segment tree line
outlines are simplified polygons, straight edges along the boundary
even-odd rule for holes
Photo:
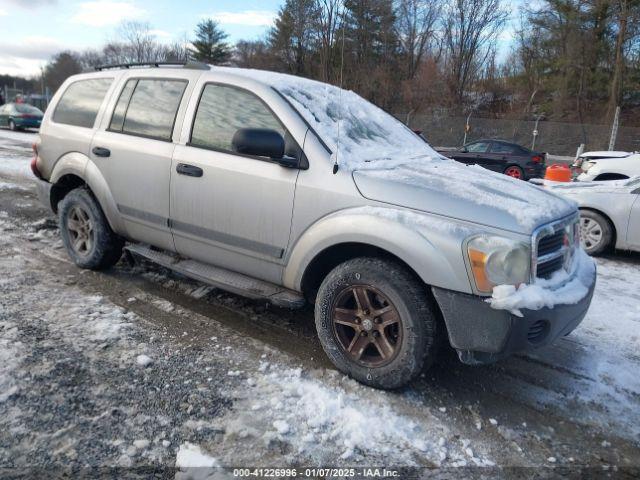
[[[584,123],[610,121],[617,106],[621,106],[626,125],[640,124],[640,0],[543,0],[515,9],[507,0],[285,0],[270,31],[261,40],[244,40],[230,45],[227,35],[215,21],[207,19],[197,25],[192,38],[184,38],[169,45],[158,42],[148,24],[129,21],[121,26],[114,40],[106,43],[101,49],[59,53],[44,69],[43,82],[54,90],[70,75],[97,65],[140,62],[201,60],[210,63],[280,71],[341,85],[356,92],[389,111],[404,114],[409,123],[413,115],[427,111],[526,119],[538,117]]]

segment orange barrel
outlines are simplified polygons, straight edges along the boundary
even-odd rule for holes
[[[571,170],[568,165],[562,164],[554,164],[546,168],[545,180],[548,180],[558,182],[570,182],[572,178]]]

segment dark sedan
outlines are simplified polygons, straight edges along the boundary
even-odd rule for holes
[[[28,104],[18,103],[10,103],[0,106],[0,127],[6,127],[14,131],[27,128],[39,128],[41,124],[43,113],[40,109]]]
[[[444,155],[457,161],[467,164],[477,164],[491,170],[505,174],[518,179],[527,180],[534,178],[543,178],[545,171],[545,164],[546,154],[534,151],[516,144],[498,140],[479,140],[468,144],[458,151],[445,151],[439,152]]]

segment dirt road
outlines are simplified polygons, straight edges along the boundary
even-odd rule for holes
[[[175,275],[149,264],[128,265],[124,260],[114,269],[101,273],[82,271],[70,263],[58,239],[56,219],[38,204],[28,169],[31,134],[0,132],[0,476],[61,471],[62,467],[78,473],[114,467],[145,476],[152,467],[162,476],[223,478],[219,467],[354,466],[416,467],[404,474],[422,476],[427,468],[474,467],[473,474],[497,467],[518,468],[520,473],[559,472],[558,467],[587,468],[589,472],[631,476],[640,465],[640,306],[640,256],[620,255],[598,260],[599,280],[591,312],[577,331],[550,347],[485,367],[464,367],[453,354],[445,354],[437,366],[401,392],[382,392],[363,387],[332,369],[315,338],[311,309],[291,312],[234,296]],[[189,466],[212,467],[206,471],[188,471]]]

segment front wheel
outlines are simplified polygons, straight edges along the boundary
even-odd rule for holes
[[[14,121],[13,120],[9,120],[8,125],[10,130],[13,131],[17,131],[18,129]]]
[[[372,387],[389,389],[401,387],[413,379],[435,359],[437,320],[428,301],[424,285],[405,268],[394,262],[375,258],[357,258],[337,266],[325,279],[319,289],[315,310],[316,326],[321,343],[327,355],[338,369],[359,381]]]
[[[612,246],[613,240],[613,230],[609,221],[600,214],[589,210],[580,210],[580,234],[581,244],[584,249],[589,255],[596,256],[602,254]]]
[[[73,190],[64,197],[59,206],[59,224],[62,240],[69,255],[76,265],[82,268],[97,270],[108,268],[116,264],[121,257],[124,244],[123,240],[112,231],[100,206],[92,194],[85,187]]]

